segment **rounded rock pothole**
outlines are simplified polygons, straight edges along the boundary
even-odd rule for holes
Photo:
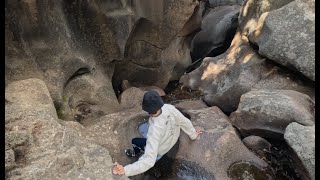
[[[275,180],[274,176],[271,170],[259,168],[252,164],[248,162],[238,162],[231,165],[228,170],[228,176],[233,180]]]

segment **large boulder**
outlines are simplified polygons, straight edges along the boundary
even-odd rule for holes
[[[205,109],[195,110],[190,110],[185,112],[191,117],[192,124],[196,127],[203,128],[204,131],[199,138],[194,141],[190,140],[188,136],[184,133],[180,134],[179,145],[179,149],[175,159],[184,160],[190,162],[196,162],[199,166],[204,168],[207,171],[213,174],[216,179],[229,179],[228,174],[229,167],[235,163],[240,162],[247,162],[255,166],[260,170],[267,167],[267,163],[259,158],[247,149],[241,141],[241,140],[229,121],[227,116],[217,107],[210,107]]]
[[[242,6],[241,6],[239,18],[239,27],[241,31],[244,35],[248,35],[253,32],[258,23],[258,21],[260,17],[263,13],[272,11],[273,10],[278,9],[287,4],[293,1],[294,0],[258,0],[260,1],[252,0],[245,0]]]
[[[238,18],[240,6],[223,6],[212,9],[210,11],[204,18],[201,23],[201,30],[194,37],[191,43],[191,51],[192,59],[195,60],[202,58],[208,55],[211,51],[215,50],[219,50],[226,44],[230,43],[236,31],[238,22]]]
[[[187,102],[187,100],[180,102],[174,104],[175,107],[180,111],[185,114],[186,111],[191,110],[203,109],[208,107],[203,100],[199,99],[201,100],[188,100]]]
[[[315,116],[314,101],[310,99],[310,97],[304,94],[295,91],[289,90],[254,90],[242,95],[240,101],[237,111],[231,113],[230,118],[232,124],[245,134],[251,134],[260,136],[265,137],[275,137],[279,136],[282,137],[285,132],[286,127],[292,122],[296,122],[305,125],[313,125],[315,120]]]
[[[136,106],[141,107],[142,105],[143,97],[145,93],[146,92],[138,88],[134,87],[130,87],[130,88],[124,91],[119,97],[120,104],[122,108],[127,109],[128,109],[132,108]]]
[[[304,126],[295,122],[293,122],[287,126],[284,136],[285,139],[294,152],[298,159],[296,159],[295,164],[297,166],[297,170],[300,170],[301,172],[304,176],[303,178],[308,179],[315,180],[315,126]],[[305,172],[307,173],[302,173]]]
[[[293,90],[307,94],[312,98],[314,98],[314,85],[308,81],[283,68],[277,66],[269,60],[259,56],[249,43],[247,37],[238,32],[237,32],[229,49],[223,54],[219,56],[211,58],[208,57],[204,59],[200,67],[189,73],[181,77],[180,81],[185,86],[189,87],[194,90],[201,90],[204,94],[204,101],[210,106],[217,106],[226,113],[231,113],[237,109],[241,95],[253,89],[280,89]]]
[[[45,179],[49,177],[55,177],[59,179],[114,179],[112,172],[113,163],[110,155],[107,149],[83,138],[74,130],[62,125],[56,115],[50,94],[43,81],[36,79],[28,79],[9,84],[6,89],[6,132],[6,177],[9,179]],[[12,150],[15,157],[13,159]]]
[[[278,63],[301,73],[313,81],[315,80],[315,0],[297,0],[286,5],[281,8],[262,15],[255,30],[248,36],[250,40],[259,46],[259,54],[260,54]],[[290,28],[290,32],[286,31]]]

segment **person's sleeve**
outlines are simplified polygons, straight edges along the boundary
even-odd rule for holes
[[[183,115],[179,110],[174,107],[175,113],[176,116],[179,122],[179,124],[182,130],[188,135],[190,139],[195,140],[197,138],[197,134],[195,129],[190,120]]]
[[[159,123],[155,123],[154,125],[149,127],[147,140],[144,154],[140,157],[138,161],[132,164],[130,164],[124,167],[124,171],[126,176],[133,176],[144,172],[148,170],[152,167],[154,166],[158,152],[159,144],[161,137],[162,136],[164,131],[164,127]]]

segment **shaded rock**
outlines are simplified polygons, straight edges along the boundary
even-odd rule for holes
[[[136,12],[138,16],[149,20],[155,23],[159,23],[162,19],[163,20],[164,13],[164,9],[159,7],[163,7],[168,4],[163,0],[133,0],[132,2],[133,8]]]
[[[231,113],[230,118],[232,124],[245,134],[250,134],[257,135],[263,137],[282,137],[285,132],[286,127],[292,122],[297,122],[304,125],[313,125],[315,120],[315,115],[314,102],[306,95],[295,91],[289,90],[253,90],[249,92],[242,95],[240,101],[237,111]]]
[[[160,96],[164,96],[167,94],[162,89],[156,86],[143,86],[141,87],[137,87],[140,89],[144,91],[153,90],[157,91]],[[123,80],[121,86],[122,90],[124,91],[132,87],[132,86],[128,80]]]
[[[141,108],[142,106],[143,97],[145,92],[146,91],[144,91],[140,89],[135,87],[132,87],[126,90],[121,94],[119,98],[120,104],[123,107],[121,108],[127,109],[132,108],[136,106]]]
[[[262,155],[264,151],[270,151],[271,145],[268,141],[258,136],[249,136],[245,138],[242,141],[246,147],[258,154],[260,154]]]
[[[300,72],[313,81],[315,80],[315,16],[314,12],[315,6],[315,0],[310,0],[306,1],[302,0],[294,1],[286,5],[281,8],[262,15],[259,20],[259,24],[249,37],[250,41],[256,43],[259,47],[259,54],[260,54],[276,62],[296,71]],[[287,29],[291,29],[293,31],[288,33]]]
[[[201,1],[200,1],[198,5],[196,6],[192,15],[184,25],[180,31],[178,35],[179,36],[186,36],[198,30],[200,30],[201,27],[202,15],[205,10],[205,3]]]
[[[285,69],[278,67],[270,61],[259,56],[249,43],[247,37],[238,32],[233,40],[231,45],[227,52],[219,56],[212,58],[205,58],[199,68],[181,77],[180,81],[185,86],[189,87],[194,90],[201,90],[204,95],[204,101],[210,106],[217,106],[226,113],[231,113],[237,109],[241,95],[253,89],[280,89],[293,90],[304,93],[314,98],[314,84],[310,83],[306,80]]]
[[[134,24],[134,14],[130,8],[127,8],[120,0],[115,6],[115,1],[94,1],[90,2],[86,1],[65,1],[61,9],[72,38],[76,47],[82,50],[87,54],[93,55],[97,60],[103,63],[110,62],[114,60],[123,58],[123,53],[125,48],[125,44],[129,36]]]
[[[198,1],[186,0],[176,0],[168,2],[163,0],[157,1],[153,1],[139,0],[136,6],[141,6],[141,10],[147,12],[145,13],[151,15],[140,15],[144,18],[140,18],[131,32],[130,37],[128,40],[126,49],[127,53],[127,57],[132,58],[128,60],[141,64],[141,61],[146,62],[147,60],[143,60],[146,58],[145,51],[146,50],[152,49],[152,45],[157,48],[162,49],[166,48],[170,43],[170,42],[183,27],[193,13],[194,9],[198,4]],[[135,59],[140,56],[145,57],[142,59]],[[140,48],[141,51],[136,52],[134,51]],[[153,9],[158,9],[155,11],[149,11]],[[165,7],[166,12],[162,11]],[[154,62],[149,61],[149,64]],[[138,13],[139,16],[139,10]]]
[[[140,87],[138,88],[144,91],[154,90],[155,91],[161,96],[165,96],[167,94],[162,89],[156,86],[147,86],[143,87]]]
[[[191,63],[191,59],[189,50],[188,39],[184,37],[178,37],[174,38],[166,48],[159,48],[155,46],[149,45],[144,41],[139,41],[140,45],[132,49],[132,52],[127,52],[132,57],[128,57],[128,61],[122,62],[116,65],[115,73],[113,79],[117,87],[117,83],[122,82],[122,79],[127,79],[133,86],[137,87],[154,85],[162,89],[166,87],[169,81],[178,80],[188,67]],[[149,28],[147,25],[145,28]],[[143,49],[146,47],[148,49]],[[133,54],[138,53],[140,54]]]
[[[55,177],[59,179],[84,179],[88,178],[95,179],[113,179],[112,170],[113,165],[112,160],[107,149],[85,139],[72,129],[61,125],[54,110],[54,105],[44,82],[38,79],[29,79],[9,84],[6,89],[6,98],[10,103],[6,103],[6,118],[6,144],[7,150],[11,146],[15,152],[15,162],[16,166],[10,171],[6,171],[6,177],[10,179],[45,179],[49,177]],[[12,155],[12,151],[7,152],[7,169],[12,166],[13,162]],[[14,121],[7,120],[13,117],[9,116],[16,112],[21,112],[22,116],[18,116]]]
[[[189,44],[190,39],[189,38],[177,37],[177,38],[173,40],[169,46],[162,52],[161,57],[162,61],[163,61],[162,65],[164,69],[163,73],[167,73],[168,72],[170,76],[164,76],[164,74],[162,74],[162,78],[159,80],[159,84],[163,84],[167,85],[169,81],[179,80],[180,78],[184,73],[187,68],[192,62],[190,54],[190,48]],[[163,85],[161,86],[157,86],[163,89],[165,88]]]
[[[213,8],[220,6],[236,5],[241,5],[243,2],[243,0],[208,0],[210,7]]]
[[[211,10],[204,18],[201,23],[201,30],[194,37],[191,43],[191,51],[192,59],[195,60],[202,58],[209,54],[212,51],[218,48],[223,46],[227,41],[231,42],[237,27],[238,19],[237,19],[240,7],[238,6],[222,6]]]
[[[193,100],[187,101],[188,100],[184,101],[174,104],[174,105],[177,109],[183,113],[184,113],[189,110],[194,110],[203,109],[209,107],[201,100]]]
[[[241,141],[228,119],[218,107],[212,107],[199,110],[190,110],[186,112],[191,118],[192,124],[196,127],[200,127],[204,129],[204,131],[198,139],[192,142],[184,132],[180,136],[179,149],[176,158],[197,163],[206,170],[214,175],[216,179],[229,179],[227,172],[230,166],[235,163],[240,161],[244,161],[254,165],[259,169],[267,168],[267,163],[260,159],[246,148]],[[200,162],[199,159],[203,159]]]
[[[246,0],[241,7],[240,11],[239,20],[239,27],[241,31],[244,35],[248,35],[252,33],[257,25],[260,17],[263,13],[272,11],[273,10],[278,9],[287,4],[293,1],[294,0],[261,0],[257,1],[253,0]]]
[[[313,180],[315,179],[315,126],[304,126],[299,124],[295,122],[289,124],[286,129],[285,132],[284,137],[286,141],[293,150],[298,157],[300,159],[295,162],[295,163],[298,168],[296,168],[302,172],[304,167],[307,171],[307,173],[301,173],[305,176],[303,178],[309,179],[309,178]]]
[[[270,149],[271,145],[269,142],[262,138],[258,136],[249,136],[245,138],[241,141],[250,149],[257,150],[261,150],[266,149],[266,150]]]
[[[128,80],[123,80],[121,84],[121,90],[124,91],[130,88],[131,86],[132,88],[132,86]],[[120,91],[119,92],[120,94]]]

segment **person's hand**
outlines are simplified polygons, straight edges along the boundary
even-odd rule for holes
[[[114,164],[113,172],[114,174],[123,175],[124,173],[124,167],[116,162]]]
[[[203,133],[203,129],[197,128],[196,127],[196,131],[197,137],[201,136],[199,135]]]

